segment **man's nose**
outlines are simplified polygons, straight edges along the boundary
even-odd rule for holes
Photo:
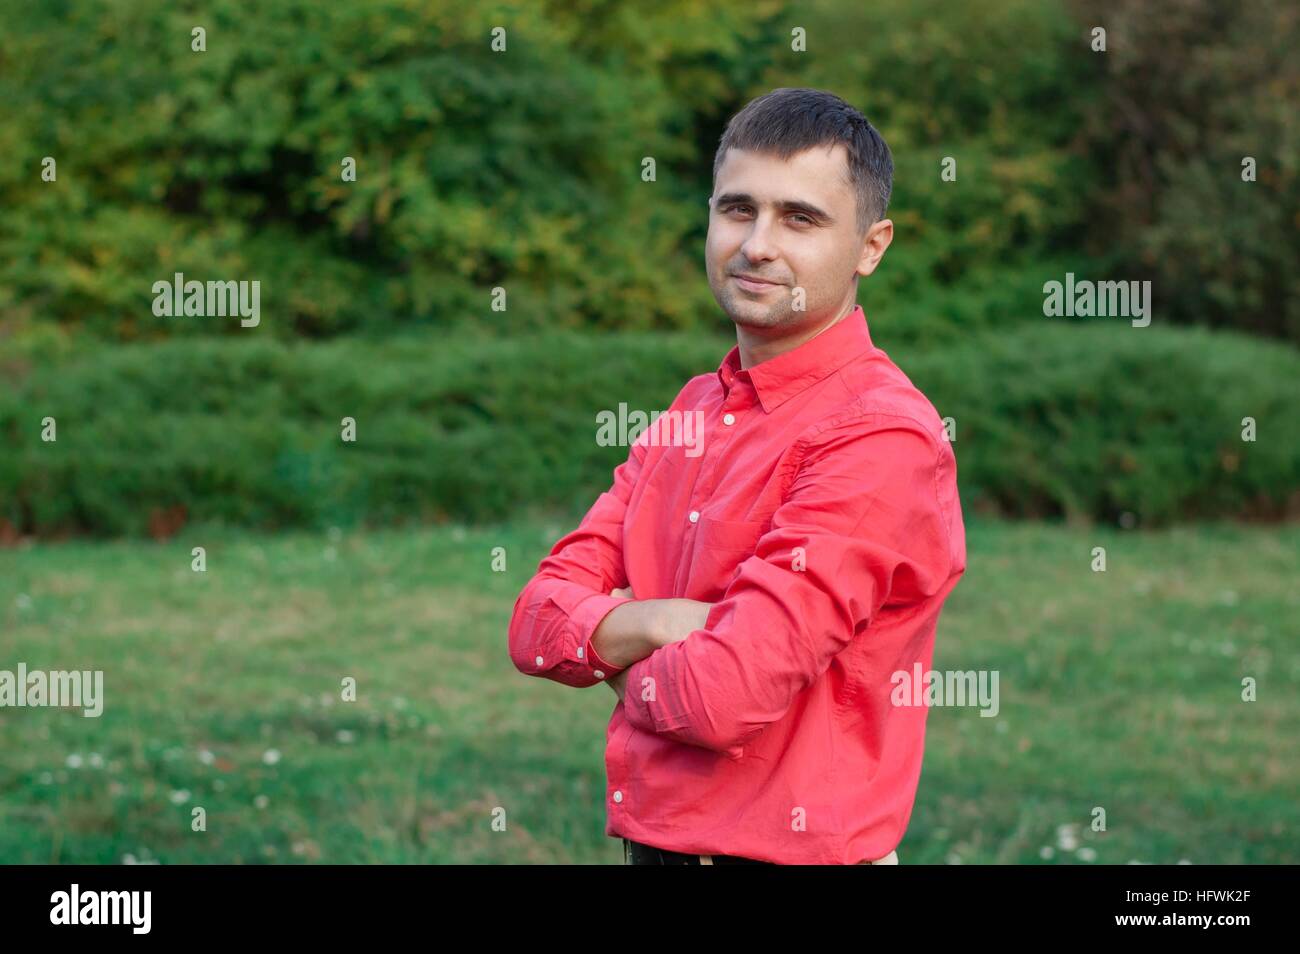
[[[760,218],[756,219],[746,239],[742,244],[741,249],[742,254],[751,262],[757,262],[771,260],[776,257],[776,248],[772,240],[771,225]]]

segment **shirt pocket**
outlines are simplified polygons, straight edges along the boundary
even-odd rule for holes
[[[706,602],[718,602],[733,579],[740,564],[755,553],[757,543],[762,536],[764,521],[727,521],[701,516],[695,535],[685,597]]]

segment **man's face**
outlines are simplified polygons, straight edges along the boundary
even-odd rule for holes
[[[848,182],[847,153],[842,144],[805,150],[784,161],[768,154],[729,148],[715,180],[706,246],[706,265],[711,289],[719,305],[736,324],[755,334],[782,336],[825,323],[855,299],[855,274],[869,274],[880,255],[863,254],[876,225],[864,237],[858,233],[856,197]],[[740,278],[740,274],[765,279],[773,284],[752,284]],[[803,311],[797,309],[796,289],[803,289]]]

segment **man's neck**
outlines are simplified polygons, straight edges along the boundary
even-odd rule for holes
[[[797,333],[777,338],[756,336],[743,327],[737,326],[737,343],[739,351],[740,369],[743,370],[795,349],[833,326],[853,312],[856,306],[856,300],[851,300],[834,319],[811,331],[803,330]]]

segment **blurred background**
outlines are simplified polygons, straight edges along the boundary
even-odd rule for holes
[[[596,442],[600,410],[665,408],[688,377],[716,369],[735,333],[709,292],[702,259],[714,149],[730,115],[779,85],[826,88],[862,109],[893,149],[895,243],[859,294],[875,339],[953,423],[970,565],[940,621],[934,667],[1001,672],[1001,714],[935,708],[903,863],[1296,863],[1300,637],[1300,352],[1300,9],[1282,0],[876,2],[448,3],[421,0],[0,3],[0,668],[104,670],[105,714],[0,707],[0,862],[622,862],[621,844],[603,836],[604,730],[615,696],[522,677],[509,662],[505,634],[514,598],[556,539],[576,524],[628,451]],[[1078,279],[1151,281],[1152,322],[1043,316],[1044,284]],[[153,284],[185,279],[260,281],[260,321],[155,315]],[[940,179],[944,157],[957,159],[957,181]]]

